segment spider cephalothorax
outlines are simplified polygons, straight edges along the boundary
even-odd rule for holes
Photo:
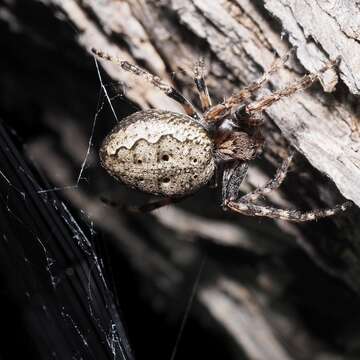
[[[222,180],[222,204],[225,209],[251,216],[263,216],[295,221],[307,221],[333,215],[348,208],[351,203],[347,202],[330,209],[320,209],[307,212],[301,212],[297,210],[286,210],[258,205],[254,202],[260,197],[279,187],[286,175],[292,156],[291,151],[272,180],[248,194],[240,197],[239,188],[247,172],[248,162],[256,158],[262,150],[263,140],[261,133],[262,118],[261,114],[264,109],[279,100],[309,86],[318,79],[319,75],[336,64],[333,60],[316,74],[308,74],[296,82],[255,102],[250,102],[252,94],[266,83],[270,76],[287,59],[288,55],[275,61],[271,68],[256,82],[241,90],[220,104],[212,106],[210,97],[204,79],[204,63],[200,59],[195,68],[195,81],[202,105],[202,114],[198,113],[193,105],[180,93],[157,77],[136,66],[112,57],[93,48],[92,52],[101,58],[118,64],[123,69],[131,72],[149,82],[182,105],[187,115],[168,111],[154,109],[136,112],[119,123],[105,139],[100,151],[101,163],[109,173],[124,183],[136,189],[165,197],[161,200],[144,206],[141,210],[151,210],[181,199],[198,190],[221,172]]]

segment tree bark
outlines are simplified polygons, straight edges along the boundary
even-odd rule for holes
[[[17,0],[0,5],[1,23],[8,35],[1,41],[10,62],[3,62],[4,75],[0,90],[7,93],[0,104],[3,114],[12,113],[20,101],[33,112],[36,104],[41,114],[41,123],[32,112],[30,124],[35,123],[43,130],[39,135],[27,130],[27,151],[55,185],[73,205],[89,214],[137,276],[142,295],[156,312],[171,313],[177,321],[181,318],[200,262],[205,253],[206,260],[195,298],[194,317],[201,327],[209,328],[226,342],[229,358],[264,359],[352,359],[358,357],[360,272],[359,222],[360,139],[357,97],[360,91],[360,6],[357,1],[293,0],[145,0],[116,1],[112,0],[55,0],[29,1],[37,10],[37,19],[28,19],[22,10],[30,5]],[[278,221],[251,219],[223,213],[214,189],[204,190],[182,205],[158,211],[148,216],[130,216],[104,207],[98,199],[103,193],[129,203],[143,200],[139,195],[116,184],[100,170],[96,153],[90,152],[80,182],[76,182],[90,142],[96,148],[114,123],[106,98],[98,98],[100,83],[90,49],[94,47],[141,66],[171,83],[197,104],[192,78],[193,65],[199,56],[205,56],[208,70],[207,81],[214,102],[219,102],[258,77],[279,57],[295,46],[296,50],[287,64],[272,77],[268,87],[259,93],[259,97],[300,77],[307,72],[315,72],[330,60],[340,57],[339,68],[326,73],[318,84],[270,107],[266,112],[266,146],[263,158],[254,162],[242,191],[248,191],[270,178],[286,153],[288,143],[299,152],[286,184],[268,199],[277,206],[307,209],[330,206],[347,198],[355,203],[354,208],[345,214],[318,222],[299,225]],[[180,111],[179,106],[158,91],[110,63],[99,61],[102,85],[108,90],[118,119],[138,108],[152,107]],[[32,56],[20,75],[18,63],[23,54]],[[22,34],[28,47],[15,48],[10,43],[13,36],[21,43]],[[210,359],[214,344],[205,343]],[[26,116],[16,109],[16,115],[23,120]],[[136,330],[130,329],[130,338],[136,338]],[[112,92],[112,81],[116,81],[116,89]],[[63,189],[73,183],[74,189]],[[49,18],[54,24],[46,26]]]

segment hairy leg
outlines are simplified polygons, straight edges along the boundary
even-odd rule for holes
[[[256,91],[263,87],[269,80],[272,74],[279,70],[287,61],[295,49],[296,48],[291,48],[285,55],[281,57],[276,59],[272,64],[269,69],[265,71],[263,75],[257,80],[239,91],[228,99],[227,102],[230,106],[238,105],[243,102],[250,98],[253,94]]]
[[[352,202],[348,201],[329,209],[317,209],[310,211],[306,212],[302,212],[298,210],[286,210],[272,207],[257,205],[253,204],[249,202],[240,202],[228,201],[224,204],[227,208],[237,213],[240,213],[244,215],[251,216],[267,217],[275,219],[279,219],[297,222],[302,222],[311,221],[326,217],[332,216],[339,213],[347,210],[352,204]]]
[[[193,105],[178,91],[174,88],[168,84],[164,82],[157,76],[151,74],[145,70],[137,66],[126,61],[123,61],[116,57],[114,57],[102,51],[92,48],[91,50],[96,56],[100,58],[111,62],[120,66],[122,69],[140,77],[154,86],[160,90],[170,98],[176,101],[181,104],[185,111],[188,115],[197,119],[201,119],[199,115],[196,111]]]
[[[239,91],[232,96],[227,99],[224,103],[213,106],[205,116],[205,122],[212,124],[216,123],[223,120],[226,117],[232,116],[235,108],[239,107],[239,105],[244,104],[249,100],[254,93],[256,91],[263,87],[269,80],[272,74],[276,72],[288,59],[295,48],[293,48],[283,56],[276,59],[268,70],[256,81],[244,88]],[[235,117],[241,117],[241,112],[245,109],[245,105],[238,115],[235,114]],[[257,120],[253,115],[252,120]],[[253,126],[257,126],[255,123]]]
[[[274,177],[265,184],[264,186],[256,188],[255,190],[241,197],[240,202],[253,202],[257,200],[261,196],[263,196],[280,187],[286,176],[291,162],[294,155],[294,150],[290,150],[288,156],[283,162],[281,166],[277,171]]]
[[[202,107],[203,112],[207,111],[211,106],[212,105],[211,98],[210,98],[207,86],[205,82],[205,76],[204,72],[205,68],[204,59],[202,56],[196,64],[194,70],[194,79],[199,95]]]
[[[316,73],[307,74],[300,79],[296,81],[288,86],[282,89],[278,90],[267,96],[246,106],[246,113],[251,114],[263,111],[270,106],[276,102],[286,97],[288,97],[299,91],[303,90],[311,86],[314,82],[318,80],[321,74],[322,74],[329,69],[334,67],[338,62],[338,60],[328,62],[322,69],[321,69]]]
[[[240,174],[240,183],[235,183],[235,181],[230,178],[230,191],[223,191],[223,206],[237,213],[240,213],[249,216],[267,217],[275,219],[280,219],[297,222],[302,222],[316,220],[321,218],[328,217],[347,210],[352,205],[352,201],[347,201],[332,208],[324,209],[317,209],[305,212],[302,212],[298,210],[288,210],[272,207],[254,204],[255,201],[261,196],[265,195],[278,188],[285,178],[294,152],[290,152],[288,157],[283,162],[281,166],[278,170],[274,178],[269,181],[263,186],[256,189],[237,200],[238,196],[239,187],[243,179]],[[229,180],[224,176],[225,183]],[[234,177],[239,174],[233,173]]]
[[[227,200],[234,201],[239,197],[239,191],[241,184],[245,178],[248,170],[248,162],[231,161],[233,162],[227,162],[223,165],[222,182],[222,206],[226,208],[226,204]]]

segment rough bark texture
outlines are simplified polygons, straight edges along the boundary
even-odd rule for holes
[[[315,71],[329,60],[341,57],[339,70],[326,73],[320,84],[268,108],[266,128],[267,147],[263,158],[254,163],[242,191],[246,192],[272,176],[289,142],[299,153],[286,184],[269,198],[276,206],[310,208],[329,206],[346,198],[360,206],[360,141],[357,96],[360,90],[360,6],[357,1],[295,0],[165,0],[159,1],[69,0],[15,1],[0,2],[1,45],[6,55],[1,61],[1,116],[15,127],[24,138],[30,156],[74,207],[86,212],[108,239],[123,263],[130,267],[144,303],[157,314],[171,314],[169,323],[179,324],[204,253],[206,258],[190,322],[185,328],[183,346],[191,348],[184,355],[243,359],[355,359],[359,357],[360,234],[358,210],[356,206],[346,214],[316,223],[299,225],[240,217],[222,212],[215,189],[203,190],[181,205],[160,210],[152,215],[130,216],[103,206],[98,198],[102,195],[128,203],[142,202],[145,198],[113,182],[99,167],[96,151],[90,152],[80,183],[76,181],[90,142],[93,150],[115,123],[105,98],[100,98],[101,112],[97,106],[100,85],[94,60],[85,53],[95,47],[142,66],[177,86],[188,97],[197,102],[191,77],[193,64],[200,55],[205,55],[209,70],[207,80],[213,100],[220,101],[259,76],[278,56],[283,54],[292,46],[297,46],[294,56],[271,80],[269,89],[279,88],[309,71]],[[101,62],[103,82],[111,95],[118,119],[140,108],[153,107],[180,111],[179,106],[148,85],[108,63]],[[154,336],[156,324],[141,325],[133,318],[138,311],[131,308],[129,294],[119,293],[119,299],[123,306],[136,356],[168,359],[177,331]],[[209,328],[216,340],[210,341],[198,332]],[[158,342],[145,347],[140,335]],[[110,78],[117,82],[113,92]]]

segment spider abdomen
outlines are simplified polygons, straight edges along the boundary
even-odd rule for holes
[[[213,175],[215,166],[213,151],[213,143],[204,128],[187,115],[168,111],[154,110],[145,110],[133,114],[119,123],[105,139],[100,150],[100,156],[102,164],[107,171],[117,179],[130,186],[145,192],[167,196],[182,196],[192,193],[207,183]]]

